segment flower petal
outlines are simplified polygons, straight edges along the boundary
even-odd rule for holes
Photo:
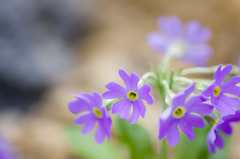
[[[92,114],[90,113],[82,115],[81,115],[74,119],[73,122],[74,125],[78,126],[86,123],[90,120],[96,120]]]
[[[140,111],[138,105],[134,104],[133,105],[133,109],[129,122],[132,124],[136,123],[138,119],[141,112]]]
[[[192,112],[197,113],[203,115],[210,115],[214,107],[211,105],[203,103],[204,102],[208,100],[208,98],[202,95],[198,95],[196,96],[195,96],[188,100],[185,105],[187,113],[188,112]]]
[[[195,83],[192,84],[187,88],[183,91],[182,91],[176,95],[173,99],[173,108],[175,108],[179,106],[184,106],[185,101],[190,94],[194,91],[195,87]]]
[[[226,66],[221,70],[221,67],[222,65],[219,66],[214,76],[214,80],[215,80],[217,85],[220,85],[226,76],[230,73],[232,69],[232,65],[230,64],[229,64]]]
[[[166,137],[167,141],[169,144],[169,145],[174,146],[179,142],[180,138],[180,136],[178,130],[178,122],[176,121],[172,121],[174,122],[170,122],[172,123],[170,124],[166,133]]]
[[[106,133],[101,125],[99,123],[99,125],[95,133],[95,139],[98,144],[102,144],[104,140]]]
[[[132,72],[130,75],[130,87],[126,87],[127,89],[135,91],[136,89],[137,91],[139,80],[138,74],[137,76],[136,74]]]
[[[158,21],[159,26],[162,31],[166,34],[171,37],[177,37],[181,35],[182,33],[182,21],[178,18],[174,16],[170,16],[168,17],[160,17]]]
[[[139,98],[144,100],[148,102],[147,103],[150,105],[153,104],[153,97],[149,94],[151,90],[151,86],[150,86],[146,84],[145,84],[140,88],[139,87],[138,92]]]
[[[225,123],[218,126],[219,129],[227,135],[231,135],[233,131],[231,125],[230,126],[229,122],[225,122]]]
[[[159,120],[159,124],[158,128],[159,130],[159,134],[158,138],[161,140],[165,135],[168,129],[169,129],[169,124],[170,126],[169,122],[171,121],[171,117],[170,117],[172,112],[172,108],[170,107],[168,107],[161,115]]]
[[[191,121],[189,121],[184,117],[180,120],[179,125],[179,126],[184,133],[189,139],[190,140],[192,141],[195,137],[194,130],[193,132],[192,126],[190,122]]]
[[[169,38],[162,34],[157,32],[153,32],[147,35],[147,42],[150,46],[151,47],[157,51],[159,51],[161,53],[165,53],[166,49],[170,43],[172,41]]]
[[[77,114],[84,111],[90,111],[91,109],[91,105],[90,107],[88,101],[81,99],[77,99],[79,100],[72,101],[68,103],[68,107],[71,112],[75,114]]]
[[[208,88],[203,91],[202,90],[202,94],[208,97],[213,95],[213,92],[216,86],[216,84],[215,80],[213,81],[212,82],[209,86]]]
[[[82,129],[82,134],[88,134],[90,131],[91,133],[91,131],[94,127],[97,121],[96,119],[92,118],[91,119],[91,120],[86,121]]]
[[[190,46],[189,46],[187,51],[181,58],[182,61],[190,62],[196,65],[201,66],[206,66],[207,64],[208,59],[212,56],[213,50],[209,45],[205,44],[200,44],[202,45]]]
[[[124,98],[122,99],[121,100],[117,102],[112,105],[112,113],[114,114],[119,112],[122,111],[127,114],[129,114],[130,110],[129,111],[128,113],[124,108],[125,107],[131,107],[132,104],[128,99]]]
[[[223,93],[230,94],[238,96],[240,96],[240,87],[238,86],[231,86],[233,87],[224,88],[226,89],[222,90]]]
[[[127,102],[129,103],[122,106],[120,111],[119,112],[119,118],[121,118],[127,120],[129,118],[131,106],[132,105],[131,102]]]
[[[133,104],[133,108],[135,105],[136,109],[138,109],[139,112],[142,117],[144,118],[146,112],[146,108],[143,102],[141,102],[143,101],[139,99],[139,100],[134,101]]]
[[[120,77],[124,80],[126,88],[130,91],[135,91],[137,88],[139,80],[139,78],[135,73],[131,73],[129,77],[128,74],[122,69],[120,69],[119,72]]]
[[[216,97],[217,101],[216,105],[214,105],[214,106],[222,115],[233,114],[235,113],[234,109],[232,109],[233,106],[231,102],[235,102],[235,100],[232,100],[228,97],[222,94],[217,98]]]
[[[216,134],[216,138],[215,142],[216,146],[220,149],[223,149],[224,147],[224,142],[221,136],[217,133]]]
[[[202,117],[196,115],[190,114],[188,114],[184,116],[185,120],[189,121],[189,123],[190,123],[192,127],[203,128],[205,125],[205,123],[203,119],[202,118]]]
[[[103,98],[108,99],[120,98],[126,96],[126,89],[121,86],[118,84],[114,82],[111,82],[107,84],[106,87],[107,89],[108,87],[109,91],[103,93]]]
[[[210,40],[211,36],[211,31],[207,28],[203,28],[199,22],[195,20],[189,22],[186,24],[185,35],[186,33],[186,38],[189,42],[190,44],[203,43],[204,43]]]

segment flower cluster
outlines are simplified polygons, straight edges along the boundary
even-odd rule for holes
[[[202,27],[198,21],[190,21],[184,26],[178,17],[171,17],[160,17],[159,22],[159,26],[162,32],[151,33],[147,36],[147,40],[151,47],[159,51],[164,53],[163,62],[157,67],[156,72],[152,69],[140,78],[134,73],[128,74],[122,69],[119,70],[119,75],[125,83],[125,87],[114,82],[110,82],[105,86],[108,90],[102,94],[102,98],[98,93],[94,92],[92,95],[87,93],[81,93],[78,95],[72,94],[77,100],[69,102],[69,110],[75,114],[81,114],[72,122],[76,125],[83,125],[82,134],[87,134],[98,124],[95,134],[95,138],[98,144],[103,143],[105,137],[110,138],[112,123],[111,117],[108,113],[108,109],[114,114],[119,113],[119,118],[127,120],[132,124],[136,123],[140,116],[145,117],[146,109],[144,102],[146,102],[150,105],[153,104],[153,98],[150,94],[151,88],[150,84],[156,89],[162,101],[163,112],[160,116],[158,125],[159,133],[158,139],[162,140],[165,136],[169,145],[174,146],[179,143],[180,138],[178,126],[182,131],[190,140],[194,140],[195,136],[193,127],[201,128],[205,127],[207,121],[211,125],[211,129],[206,137],[206,143],[210,152],[216,153],[215,147],[222,149],[224,146],[224,142],[222,138],[219,134],[220,131],[227,135],[231,135],[232,131],[231,122],[240,122],[240,109],[236,110],[240,105],[240,70],[240,58],[238,66],[234,66],[230,64],[223,67],[222,65],[211,67],[201,67],[191,68],[187,70],[180,70],[175,74],[170,72],[167,66],[169,60],[175,58],[179,58],[184,61],[189,61],[197,65],[206,65],[208,59],[212,53],[212,48],[205,43],[211,38],[211,31],[207,28]],[[213,80],[205,79],[192,79],[184,76],[195,73],[204,74],[213,74]],[[185,88],[186,84],[189,87]]]
[[[110,90],[102,94],[104,99],[116,99],[120,98],[121,100],[112,104],[112,114],[119,113],[119,118],[127,119],[129,118],[131,106],[133,105],[133,110],[129,121],[133,124],[137,121],[140,114],[143,118],[145,116],[146,108],[142,100],[148,101],[148,104],[153,104],[153,97],[149,94],[152,88],[147,84],[142,85],[144,86],[138,87],[139,83],[139,77],[135,73],[131,73],[129,77],[125,70],[120,69],[119,72],[120,77],[125,81],[126,88],[123,87],[114,82],[110,82],[105,86]],[[78,95],[72,94],[77,100],[69,102],[68,106],[70,111],[75,114],[82,114],[73,121],[74,125],[84,125],[82,130],[82,134],[86,134],[90,132],[98,121],[98,127],[95,133],[95,138],[98,144],[102,144],[106,135],[109,141],[110,136],[112,123],[112,120],[108,113],[106,107],[102,103],[102,99],[100,95],[96,92],[94,92],[93,95],[86,93],[81,93]]]

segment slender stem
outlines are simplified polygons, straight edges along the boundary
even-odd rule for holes
[[[160,152],[159,159],[167,159],[167,145],[166,138],[165,138],[161,141]]]
[[[194,82],[194,81],[191,80],[185,77],[174,77],[174,81],[177,82],[182,82],[190,84]]]
[[[181,75],[184,76],[194,74],[214,74],[216,72],[217,66],[212,66],[214,67],[196,67],[182,70],[182,71]]]

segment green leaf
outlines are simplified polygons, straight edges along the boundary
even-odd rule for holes
[[[214,155],[210,152],[208,151],[207,140],[207,135],[211,127],[208,125],[206,125],[206,127],[201,129],[199,128],[194,128],[195,135],[195,139],[192,141],[190,141],[181,131],[181,138],[179,144],[176,146],[175,151],[175,159],[183,159],[181,158],[188,159],[224,159],[228,158],[229,154],[230,146],[229,140],[225,140],[225,148],[222,150],[216,151],[218,152]]]
[[[119,140],[122,144],[126,146],[130,152],[131,155],[131,159],[154,159],[155,157],[152,142],[151,144],[151,139],[150,135],[146,129],[137,124],[130,124],[129,121],[117,118],[116,121],[117,121],[116,126],[117,124],[117,133]]]
[[[100,145],[96,143],[93,133],[88,134],[86,135],[82,135],[81,132],[81,128],[77,127],[71,125],[66,128],[66,133],[70,148],[71,148],[73,154],[78,157],[90,159],[124,159],[124,158],[114,145],[110,142],[107,142],[105,138],[105,140],[104,143]]]

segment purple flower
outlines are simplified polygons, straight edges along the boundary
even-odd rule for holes
[[[238,76],[233,77],[229,80],[223,83],[222,83],[225,77],[229,74],[232,69],[232,65],[230,64],[229,64],[221,70],[222,65],[220,65],[215,73],[213,82],[212,83],[207,89],[201,93],[208,97],[211,97],[211,102],[216,109],[222,114],[224,115],[229,114],[234,114],[235,112],[233,108],[231,107],[239,107],[240,105],[240,100],[237,98],[231,97],[227,95],[229,94],[237,96],[240,96],[240,87],[235,84],[238,84],[240,81],[240,77]]]
[[[169,107],[161,114],[159,122],[159,137],[160,141],[166,134],[167,143],[168,141],[169,145],[174,146],[179,142],[180,138],[178,127],[179,126],[186,136],[191,140],[192,140],[196,137],[192,128],[193,127],[203,128],[205,125],[204,120],[199,116],[192,114],[193,113],[197,113],[205,116],[211,114],[212,110],[213,110],[213,106],[203,103],[204,102],[208,100],[205,96],[201,95],[194,96],[188,100],[186,101],[187,97],[193,92],[195,88],[195,84],[191,84],[186,90],[179,93],[174,97],[172,103],[173,107]]]
[[[103,94],[103,98],[108,99],[121,98],[121,100],[117,102],[112,105],[112,113],[115,113],[114,114],[119,112],[119,117],[124,119],[128,119],[129,118],[131,106],[133,105],[133,110],[130,119],[130,123],[135,123],[138,119],[140,114],[143,118],[145,115],[146,109],[144,104],[142,100],[146,100],[148,104],[153,104],[153,97],[149,94],[151,89],[150,85],[145,84],[140,88],[138,88],[139,78],[135,73],[131,73],[129,77],[128,75],[124,70],[120,69],[119,72],[120,77],[122,78],[125,83],[126,88],[125,88],[114,82],[109,82],[106,86],[109,90]]]
[[[86,134],[90,132],[93,129],[97,122],[98,122],[98,127],[96,130],[95,134],[95,138],[98,144],[104,143],[103,142],[106,135],[109,141],[111,130],[112,120],[107,111],[105,107],[102,106],[102,100],[100,95],[96,92],[94,92],[93,95],[86,93],[81,93],[78,95],[72,94],[77,100],[69,102],[68,106],[70,111],[75,114],[82,113],[82,115],[78,116],[73,122],[74,125],[84,125],[83,129],[82,130],[82,134]]]
[[[209,45],[205,44],[210,40],[211,36],[211,31],[207,28],[203,28],[199,22],[194,20],[189,22],[184,26],[179,18],[172,16],[167,17],[160,17],[158,21],[159,29],[160,27],[161,32],[154,32],[150,33],[147,37],[147,41],[150,46],[157,51],[161,53],[169,53],[173,55],[178,58],[180,57],[184,61],[190,62],[201,66],[206,65],[208,59],[212,54],[212,49]]]
[[[222,149],[224,148],[224,141],[220,135],[219,134],[220,129],[225,135],[231,135],[233,131],[231,126],[230,123],[233,122],[239,122],[240,120],[240,110],[237,110],[234,114],[230,114],[230,115],[223,116],[218,120],[213,123],[214,126],[212,127],[207,136],[207,140],[208,146],[209,151],[213,153],[216,153],[215,147],[219,147],[217,148]]]

